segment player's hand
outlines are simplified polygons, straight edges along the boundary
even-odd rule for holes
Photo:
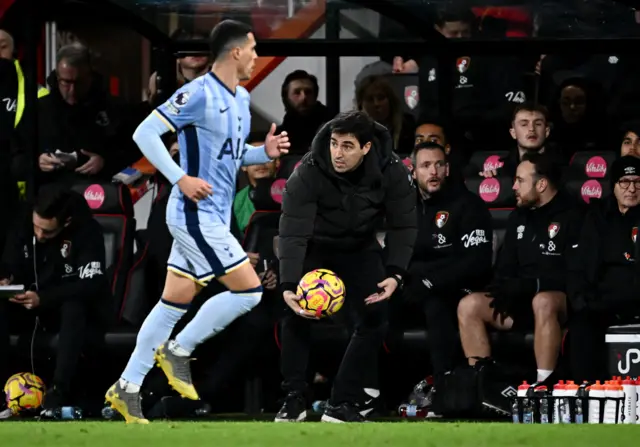
[[[495,170],[487,170],[479,172],[479,174],[481,177],[488,178],[492,178],[497,176],[497,170],[493,169]]]
[[[270,130],[265,139],[265,151],[268,157],[272,159],[275,159],[283,155],[286,155],[289,151],[290,144],[288,135],[286,131],[283,132],[275,136],[276,127],[275,123],[272,123]]]
[[[39,156],[38,162],[40,170],[44,172],[50,172],[55,170],[64,165],[64,163],[56,156],[49,153],[44,153]]]
[[[398,281],[394,278],[388,278],[376,285],[380,288],[384,290],[383,291],[372,295],[365,299],[365,304],[372,304],[389,299],[394,293],[398,286]]]
[[[212,186],[202,179],[185,175],[176,183],[184,195],[197,204],[201,199],[202,200],[213,194]]]
[[[292,310],[296,314],[302,317],[309,319],[317,320],[318,318],[314,313],[301,308],[299,302],[301,297],[290,291],[283,291],[283,297],[285,302]]]
[[[247,256],[250,262],[251,266],[255,268],[259,262],[260,256],[258,253],[246,252]]]
[[[94,175],[100,172],[103,168],[105,163],[103,157],[99,155],[85,150],[81,150],[80,152],[85,155],[89,157],[89,159],[86,163],[81,166],[76,168],[75,171],[81,174],[88,175]]]
[[[12,302],[23,305],[27,309],[32,309],[38,307],[40,303],[40,299],[37,293],[33,291],[28,291],[24,293],[17,295],[9,299],[10,302]]]

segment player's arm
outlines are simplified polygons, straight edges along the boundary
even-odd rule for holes
[[[412,255],[417,233],[416,199],[415,192],[408,169],[398,159],[387,168],[387,187],[385,204],[387,229],[386,236],[386,244],[388,248],[387,271],[389,275],[399,274],[404,276]]]
[[[143,154],[151,164],[155,166],[172,184],[177,183],[186,173],[171,157],[162,140],[161,136],[170,131],[177,132],[190,125],[194,124],[197,120],[202,118],[205,105],[205,99],[202,86],[187,84],[176,92],[170,99],[155,110],[140,124],[134,133],[133,138]]]
[[[303,264],[307,249],[308,241],[312,236],[317,209],[317,194],[311,178],[312,171],[310,166],[304,164],[297,168],[287,182],[283,193],[282,204],[282,215],[280,219],[279,234],[280,280],[284,289],[295,292],[297,284],[303,275]]]
[[[245,151],[242,162],[242,166],[256,165],[268,163],[274,160],[267,155],[264,145],[260,146],[253,146],[249,144],[245,144]]]

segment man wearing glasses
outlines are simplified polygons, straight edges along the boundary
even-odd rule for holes
[[[577,380],[594,380],[607,378],[606,369],[605,334],[608,326],[640,323],[640,278],[637,258],[639,254],[637,236],[640,220],[640,160],[630,155],[619,158],[611,167],[611,176],[613,195],[605,199],[591,201],[578,244],[573,246],[569,254],[570,267],[567,285],[568,297],[574,314],[570,320],[570,360],[573,376]]]

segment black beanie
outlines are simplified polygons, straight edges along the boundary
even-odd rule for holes
[[[612,165],[610,173],[611,183],[612,181],[612,188],[618,182],[621,177],[628,175],[640,175],[640,159],[632,156],[625,156],[616,160]]]

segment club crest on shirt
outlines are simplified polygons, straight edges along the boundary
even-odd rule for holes
[[[65,240],[64,240],[61,245],[60,251],[61,255],[65,259],[69,257],[71,248],[71,241]]]
[[[190,96],[188,92],[181,92],[177,94],[172,103],[175,107],[179,108],[184,106],[186,105],[188,101]]]
[[[469,68],[471,61],[472,60],[468,57],[461,57],[457,59],[456,64],[457,69],[461,74],[467,71]]]
[[[442,228],[447,223],[449,215],[449,213],[445,211],[439,211],[438,213],[437,211],[435,218],[435,222],[438,228]]]
[[[637,239],[638,227],[633,227],[631,233],[631,237],[633,242],[635,243]]]
[[[548,230],[549,237],[552,239],[559,233],[560,228],[560,224],[554,222],[549,225]]]

